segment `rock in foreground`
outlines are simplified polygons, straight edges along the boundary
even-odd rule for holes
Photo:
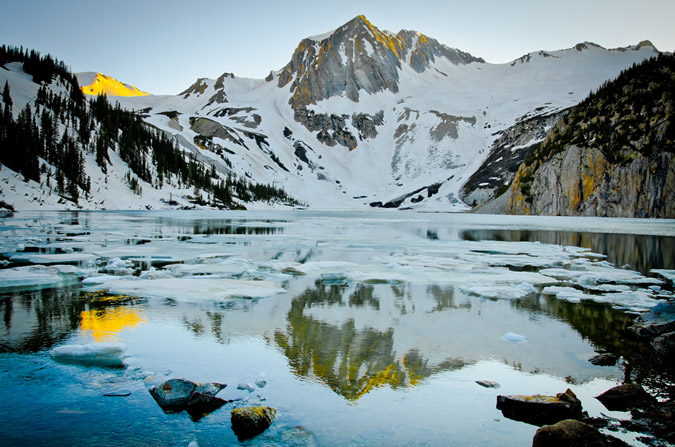
[[[532,445],[534,447],[606,447],[603,437],[597,429],[589,425],[573,419],[564,420],[553,425],[546,425],[538,429],[535,434]]]
[[[214,397],[217,393],[226,387],[226,384],[214,383],[197,383],[184,379],[169,379],[163,383],[154,387],[149,390],[154,399],[162,409],[169,411],[180,411],[188,409],[194,395],[199,395],[194,399],[193,412],[202,414],[205,406],[214,407],[210,412],[221,406],[226,402]],[[216,402],[220,405],[215,406]],[[209,403],[205,404],[208,399]]]
[[[497,409],[501,410],[503,414],[507,418],[540,426],[554,424],[566,419],[580,419],[583,417],[582,412],[582,404],[571,390],[567,389],[564,393],[560,393],[555,396],[535,395],[499,395],[497,398]]]
[[[609,411],[627,411],[633,408],[643,408],[648,407],[656,403],[656,399],[650,395],[638,384],[624,384],[612,388],[608,390],[596,397]]]
[[[271,424],[276,414],[276,410],[271,407],[253,407],[237,408],[231,411],[231,415],[232,429],[240,440],[251,438],[265,431]]]

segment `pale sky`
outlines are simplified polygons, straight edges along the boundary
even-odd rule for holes
[[[240,77],[263,78],[272,70],[277,70],[286,65],[300,41],[305,37],[322,34],[338,27],[360,14],[364,14],[378,29],[396,32],[402,29],[419,31],[450,47],[457,48],[493,63],[505,63],[532,51],[569,48],[580,42],[591,41],[608,48],[624,47],[648,39],[661,51],[675,52],[675,0],[570,0],[566,1],[442,0],[360,0],[314,1],[274,0],[161,0],[0,0],[0,44],[24,47],[51,54],[71,67],[74,72],[89,71],[100,72],[154,94],[175,94],[185,89],[200,77],[215,78],[224,72],[231,72]]]

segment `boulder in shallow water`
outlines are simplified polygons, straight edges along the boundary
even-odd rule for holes
[[[630,329],[641,336],[653,338],[666,333],[675,331],[675,303],[667,302],[662,302],[653,307],[649,312],[639,317]]]
[[[640,384],[625,384],[614,387],[608,390],[596,397],[609,411],[627,411],[633,408],[643,408],[648,407],[656,403],[656,399],[645,391]]]
[[[232,429],[240,440],[254,437],[259,434],[264,432],[271,424],[276,414],[276,410],[272,408],[259,406],[260,407],[245,407],[232,410],[231,417]]]
[[[227,385],[219,383],[197,383],[184,379],[170,379],[148,390],[155,400],[163,409],[171,411],[181,411],[187,408],[192,395],[197,393],[206,396],[214,396]]]
[[[601,353],[589,359],[590,363],[597,366],[614,366],[618,360],[618,356],[610,353]]]
[[[580,419],[583,417],[582,412],[582,405],[574,393],[569,389],[562,393],[560,393],[555,396],[537,395],[499,395],[497,398],[497,409],[501,410],[503,414],[507,418],[540,426],[554,424],[566,419]]]
[[[481,386],[487,388],[500,388],[501,385],[497,382],[488,380],[478,380],[474,382]]]
[[[670,332],[664,334],[657,337],[651,342],[652,346],[658,354],[665,358],[671,358],[675,357],[675,332]]]
[[[534,436],[532,446],[535,447],[605,447],[607,446],[601,433],[595,428],[577,420],[572,419],[561,421],[553,425],[546,425],[538,429]]]

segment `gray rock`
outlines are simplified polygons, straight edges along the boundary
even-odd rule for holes
[[[603,353],[595,356],[589,359],[590,363],[597,366],[611,366],[615,365],[618,360],[618,356],[610,353]]]
[[[656,399],[650,395],[638,384],[633,383],[616,386],[595,397],[609,410],[614,411],[627,411],[633,408],[643,408],[648,407],[656,403]]]
[[[170,379],[165,382],[150,389],[150,393],[158,404],[165,409],[171,409],[182,410],[187,404],[196,387],[196,383],[183,379]]]
[[[539,426],[553,424],[566,419],[582,419],[582,407],[581,403],[569,388],[564,393],[560,393],[555,396],[535,395],[511,395],[507,396],[501,395],[497,397],[497,409],[501,410],[505,417]]]
[[[639,317],[631,328],[631,330],[641,336],[648,337],[657,337],[666,333],[675,331],[675,303],[667,302],[657,304],[647,313]]]
[[[276,414],[276,410],[272,408],[259,406],[260,407],[247,407],[234,409],[231,413],[231,417],[232,429],[240,440],[251,438],[265,431],[271,424]]]
[[[498,382],[486,380],[478,380],[474,382],[481,386],[487,388],[500,388],[501,385]]]
[[[532,446],[535,447],[607,447],[602,434],[595,428],[579,421],[571,419],[561,421],[553,425],[547,425],[542,427],[537,430],[534,436]]]
[[[658,354],[666,358],[675,358],[675,332],[670,332],[659,336],[654,339],[651,344]]]
[[[173,411],[180,411],[186,409],[193,394],[199,394],[213,397],[220,391],[226,387],[226,384],[216,383],[197,383],[184,379],[170,379],[158,385],[153,387],[149,391],[155,400],[163,409]]]

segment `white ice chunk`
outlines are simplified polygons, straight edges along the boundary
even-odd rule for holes
[[[234,297],[257,298],[266,297],[285,292],[285,290],[274,283],[266,281],[254,281],[219,278],[211,278],[205,277],[170,278],[152,279],[138,279],[134,278],[122,279],[115,277],[101,282],[95,286],[95,290],[107,290],[112,293],[151,298],[168,298],[181,302],[192,302],[217,301]]]
[[[128,260],[123,260],[119,258],[111,258],[108,262],[104,269],[106,271],[118,275],[129,275],[133,273],[133,263]]]
[[[77,277],[74,275],[62,275],[59,270],[51,267],[37,265],[35,266],[24,266],[0,270],[0,290],[25,289],[59,286],[77,282]]]
[[[651,272],[659,275],[665,278],[674,283],[675,283],[675,270],[657,269],[652,269]]]
[[[550,286],[543,289],[542,293],[550,295],[555,295],[559,299],[575,303],[579,303],[583,299],[594,299],[593,295],[588,295],[581,291],[577,289],[570,287]]]
[[[524,282],[520,283],[522,284],[516,285],[479,284],[461,286],[460,289],[465,292],[489,298],[502,299],[517,299],[535,291],[534,285]]]
[[[510,332],[508,332],[502,336],[501,339],[508,342],[513,343],[525,343],[528,341],[528,337],[516,333]]]
[[[540,273],[557,279],[574,281],[580,284],[586,284],[591,285],[599,283],[606,283],[611,282],[621,284],[661,284],[664,282],[655,278],[651,278],[643,276],[638,272],[602,266],[589,265],[586,270],[570,270],[557,268],[553,269],[541,269]]]
[[[114,343],[95,343],[97,344],[74,345],[66,345],[54,348],[49,352],[54,360],[64,363],[74,363],[87,366],[118,367],[123,367],[126,347],[124,344]]]

